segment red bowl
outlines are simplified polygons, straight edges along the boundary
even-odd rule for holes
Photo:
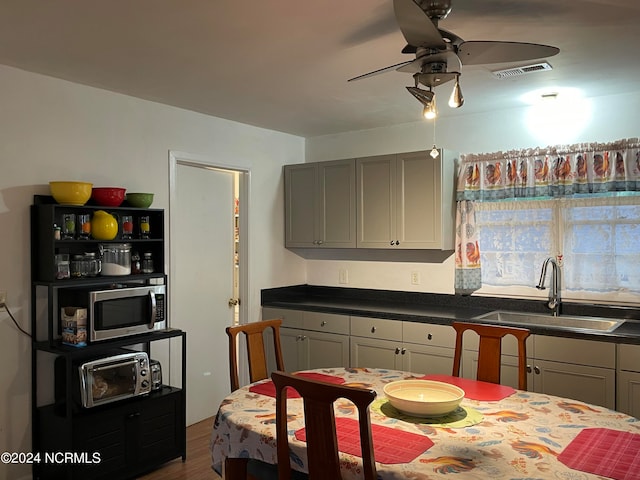
[[[124,200],[126,189],[118,187],[93,187],[91,197],[98,205],[108,207],[116,207],[121,205]]]

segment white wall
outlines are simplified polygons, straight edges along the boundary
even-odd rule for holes
[[[305,282],[305,261],[284,249],[282,164],[304,162],[304,139],[112,93],[6,67],[0,66],[0,243],[2,250],[0,269],[0,289],[7,290],[9,308],[22,327],[30,330],[30,265],[29,208],[35,194],[49,194],[48,182],[52,180],[80,180],[93,182],[97,186],[122,186],[132,191],[150,191],[156,193],[153,208],[169,208],[169,149],[206,156],[226,165],[240,165],[251,169],[251,274],[250,294],[251,316],[258,319],[260,289]],[[30,369],[30,341],[14,327],[8,315],[2,310],[0,318],[0,452],[31,452]],[[10,466],[0,463],[0,478],[13,479],[29,476],[29,466]]]
[[[640,136],[640,93],[626,95],[616,95],[587,99],[587,109],[592,112],[590,122],[587,115],[586,127],[580,133],[568,132],[563,126],[574,127],[576,120],[571,118],[552,126],[553,137],[545,138],[540,130],[530,131],[526,120],[530,111],[529,107],[491,113],[438,118],[436,125],[436,142],[439,147],[462,153],[475,153],[503,151],[530,147],[587,142],[604,142]],[[454,293],[454,260],[451,256],[443,262],[402,263],[337,260],[310,260],[307,264],[307,280],[309,284],[441,293]],[[430,149],[433,144],[433,123],[424,121],[388,127],[306,139],[306,161],[310,162],[367,156]],[[340,269],[347,269],[349,284],[343,286],[338,283]],[[420,274],[420,285],[411,285],[411,274],[414,270]],[[557,121],[556,116],[547,122]]]

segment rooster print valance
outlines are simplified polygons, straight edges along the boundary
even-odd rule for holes
[[[457,200],[493,201],[509,199],[563,197],[584,194],[598,194],[612,192],[640,192],[640,145],[638,139],[629,139],[607,144],[577,144],[572,146],[552,147],[543,151],[535,149],[483,154],[463,155],[457,182]]]

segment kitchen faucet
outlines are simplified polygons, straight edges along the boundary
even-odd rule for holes
[[[546,289],[544,285],[548,264],[552,263],[552,275],[551,286],[549,294],[549,299],[547,305],[553,312],[553,316],[557,316],[560,312],[561,301],[560,294],[560,269],[555,259],[549,256],[543,263],[539,282],[536,288],[542,290]]]

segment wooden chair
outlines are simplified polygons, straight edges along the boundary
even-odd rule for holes
[[[281,347],[280,336],[280,328],[282,321],[279,319],[273,319],[250,323],[242,325],[226,327],[226,332],[229,337],[229,360],[231,391],[235,391],[240,387],[239,382],[237,354],[237,336],[242,333],[245,334],[246,340],[250,380],[251,383],[268,378],[268,371],[263,333],[268,328],[273,329],[273,342],[276,360],[276,366],[277,370],[285,370]]]
[[[461,322],[455,322],[451,325],[456,331],[456,339],[453,370],[452,376],[459,376],[462,353],[463,333],[468,330],[474,330],[480,337],[479,344],[477,374],[477,380],[499,384],[500,380],[501,360],[501,346],[502,338],[507,335],[512,335],[516,337],[518,344],[518,389],[527,390],[526,351],[526,340],[530,333],[528,329],[495,325],[478,324]]]
[[[279,480],[289,480],[291,476],[290,456],[287,431],[287,402],[286,387],[293,387],[302,397],[304,404],[309,480],[336,480],[341,478],[333,403],[339,398],[345,398],[353,402],[358,408],[363,466],[365,480],[377,480],[374,456],[369,412],[368,407],[376,397],[376,392],[371,390],[316,381],[278,371],[272,373],[271,377],[276,387],[276,417],[278,476]]]

